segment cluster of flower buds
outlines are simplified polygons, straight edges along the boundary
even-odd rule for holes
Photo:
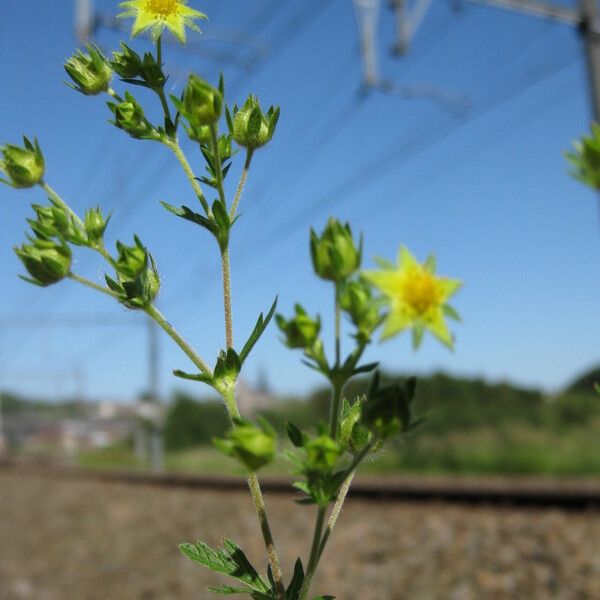
[[[144,54],[143,58],[123,42],[121,42],[121,51],[113,53],[113,57],[110,64],[115,73],[121,77],[124,82],[142,86],[157,90],[162,88],[166,80],[163,70],[152,53],[148,52]]]
[[[119,128],[125,131],[132,137],[137,139],[158,140],[162,138],[161,134],[148,120],[145,116],[144,110],[131,93],[125,91],[125,101],[118,103],[108,102],[107,104],[114,116],[113,124]]]
[[[214,440],[214,444],[221,452],[238,460],[251,472],[257,471],[274,460],[276,452],[276,433],[266,420],[261,419],[258,426],[248,421],[237,419],[234,423],[234,427],[228,431],[225,438],[218,438]]]
[[[118,257],[114,264],[117,275],[118,282],[109,276],[105,276],[108,287],[118,295],[119,301],[129,308],[138,309],[148,307],[158,294],[160,287],[160,281],[155,262],[138,237],[134,236],[134,246],[129,246],[117,241]]]
[[[315,319],[309,316],[305,310],[300,304],[295,304],[295,316],[287,320],[280,314],[276,314],[276,321],[279,328],[284,335],[284,341],[289,348],[302,349],[308,349],[312,347],[318,339],[321,327],[320,316]]]
[[[72,260],[71,250],[65,242],[56,241],[37,232],[35,237],[28,236],[29,242],[13,249],[31,277],[22,277],[25,281],[44,287],[54,284],[67,277],[70,271]]]
[[[23,137],[24,145],[20,146],[9,144],[0,147],[0,154],[3,156],[0,159],[0,171],[4,173],[8,178],[8,180],[0,179],[3,182],[15,188],[29,188],[41,183],[43,179],[45,171],[45,163],[43,155],[37,139],[32,143],[27,137]]]
[[[313,266],[315,273],[323,279],[339,283],[345,280],[355,273],[360,267],[362,252],[362,238],[359,243],[355,244],[349,224],[343,224],[334,218],[330,218],[320,238],[311,228],[310,241],[310,247]]]
[[[592,124],[592,135],[588,137],[584,136],[581,140],[574,143],[574,152],[568,152],[564,154],[572,167],[572,175],[577,179],[595,189],[600,191],[600,125],[596,124]]]
[[[410,431],[420,423],[421,419],[413,419],[412,404],[415,396],[416,380],[413,376],[402,383],[397,382],[382,387],[378,370],[373,375],[369,390],[362,403],[360,420],[362,425],[370,431],[380,440],[384,440],[398,433]]]
[[[379,304],[373,299],[372,289],[369,283],[360,277],[354,280],[344,282],[341,287],[339,295],[340,308],[347,314],[357,330],[357,334],[366,342],[375,330],[382,323],[382,317]]]
[[[228,120],[233,137],[237,144],[252,151],[266,145],[273,137],[280,114],[280,108],[271,106],[266,114],[263,114],[258,99],[254,96],[250,95],[244,104],[239,110],[234,104],[233,115],[233,120],[228,113]]]
[[[344,451],[341,445],[323,431],[312,437],[301,431],[291,423],[287,423],[287,429],[288,437],[296,449],[296,453],[290,453],[289,457],[296,467],[296,474],[304,476],[303,480],[294,482],[294,487],[305,493],[307,498],[303,499],[302,503],[314,503],[322,506],[326,506],[335,499],[341,483],[347,474],[343,470],[335,472],[339,459]]]
[[[86,238],[84,232],[75,224],[72,216],[68,214],[64,207],[54,204],[50,206],[31,205],[36,214],[36,219],[27,219],[27,222],[35,233],[47,238],[56,238],[62,241],[66,241],[78,245],[86,245]]]
[[[65,70],[74,83],[69,86],[85,95],[97,95],[101,93],[106,92],[109,88],[112,77],[112,69],[108,60],[95,45],[87,45],[87,54],[79,50],[71,57],[67,60],[64,66]]]

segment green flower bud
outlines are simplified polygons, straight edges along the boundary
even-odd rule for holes
[[[201,144],[206,145],[211,142],[211,135],[210,126],[206,125],[194,125],[190,124],[189,126],[184,126],[188,135],[191,140],[199,142]]]
[[[121,52],[113,52],[113,58],[110,64],[115,73],[117,73],[122,79],[132,79],[138,77],[143,72],[143,64],[140,56],[123,42],[121,42]]]
[[[321,324],[319,316],[316,320],[309,316],[300,304],[296,304],[295,309],[296,315],[288,321],[280,314],[276,315],[276,321],[279,328],[285,336],[285,343],[290,348],[300,348],[304,349],[311,348],[317,340],[320,330]]]
[[[323,279],[338,282],[345,280],[360,268],[362,249],[362,237],[357,248],[354,242],[349,224],[342,225],[336,218],[330,218],[320,238],[311,228],[310,242],[311,255],[314,269],[316,274]]]
[[[335,465],[337,460],[342,452],[341,448],[337,442],[327,435],[321,435],[306,442],[304,447],[307,453],[306,462],[306,467],[308,471],[330,471]]]
[[[416,382],[415,378],[409,378],[401,384],[399,382],[384,386],[379,386],[379,373],[375,372],[368,392],[362,403],[360,423],[382,440],[399,432],[407,432],[418,424],[419,420],[413,420],[412,409],[412,403],[414,399]]]
[[[274,460],[276,451],[276,435],[273,429],[263,420],[258,427],[247,421],[239,420],[234,428],[227,433],[226,438],[219,438],[214,440],[215,446],[222,452],[239,460],[249,471],[254,472]]]
[[[46,238],[39,237],[30,239],[31,244],[24,244],[19,248],[15,246],[14,250],[28,272],[31,278],[21,277],[27,281],[43,287],[49,286],[62,280],[69,274],[72,260],[71,249],[65,244],[60,244]]]
[[[271,106],[266,115],[263,115],[257,98],[250,95],[241,109],[234,107],[234,114],[232,132],[234,140],[241,146],[251,150],[254,150],[263,146],[271,140],[274,134],[280,113],[280,108]]]
[[[85,95],[97,95],[108,90],[112,76],[112,70],[108,60],[95,45],[87,45],[87,55],[79,50],[71,57],[67,60],[64,66],[65,70],[74,83],[69,86]]]
[[[343,283],[340,290],[339,299],[341,309],[349,315],[353,323],[362,335],[369,337],[381,322],[380,308],[378,303],[373,298],[371,285],[365,280],[360,278],[353,281]]]
[[[96,246],[102,242],[104,233],[110,219],[110,215],[106,220],[103,216],[99,207],[94,208],[86,211],[84,219],[84,225],[87,241],[92,246]]]
[[[187,86],[184,92],[183,99],[180,110],[193,128],[210,125],[216,123],[219,119],[221,115],[223,102],[221,93],[216,89],[200,78],[192,74],[189,78]]]
[[[43,154],[36,138],[33,145],[27,137],[23,137],[24,145],[23,147],[7,144],[0,148],[0,152],[3,156],[0,160],[0,171],[6,174],[9,180],[0,180],[9,185],[15,188],[29,188],[42,182],[45,170],[45,163]]]
[[[584,136],[581,140],[574,143],[574,152],[566,152],[565,156],[571,165],[572,169],[571,174],[575,178],[596,190],[600,190],[600,125],[596,124],[592,124],[592,134],[589,138]]]
[[[110,289],[118,294],[119,301],[129,308],[137,309],[149,306],[158,295],[160,288],[160,279],[156,265],[152,257],[137,236],[134,236],[135,246],[130,246],[117,242],[118,257],[115,266],[118,282],[106,275],[106,282]]]
[[[162,135],[151,124],[146,118],[142,107],[129,92],[125,92],[125,101],[119,104],[109,102],[107,103],[115,118],[111,122],[119,128],[124,130],[132,137],[137,139],[160,140]]]

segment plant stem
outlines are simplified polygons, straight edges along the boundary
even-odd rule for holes
[[[150,305],[144,309],[149,316],[156,321],[159,326],[168,334],[198,368],[206,375],[212,376],[212,371],[202,359],[191,347],[174,328],[170,325],[162,314],[158,310],[155,306]]]
[[[334,307],[335,317],[335,345],[336,363],[336,367],[339,367],[341,358],[341,314],[339,298],[339,285],[336,281],[335,286],[335,303]]]
[[[40,181],[39,185],[40,185],[52,200],[53,200],[69,213],[80,227],[84,229],[84,224],[83,222],[70,207],[60,196],[57,192],[52,189],[45,181]]]
[[[245,162],[240,179],[236,192],[232,206],[230,212],[230,219],[234,219],[241,197],[242,193],[246,183],[248,174],[254,151],[251,149],[247,149]]]
[[[377,441],[371,440],[354,459],[348,469],[348,474],[338,492],[337,498],[329,518],[327,527],[321,540],[317,558],[317,564],[320,559],[329,538],[338,519],[357,469],[359,465],[371,450]]]
[[[344,385],[334,381],[332,389],[332,396],[330,414],[330,421],[329,434],[332,439],[336,440],[338,431],[338,424],[341,405],[341,399]]]
[[[259,521],[264,541],[267,551],[271,567],[277,593],[278,600],[285,600],[286,596],[279,556],[273,538],[266,512],[266,509],[258,478],[255,473],[251,473],[248,477],[248,484]]]
[[[226,209],[226,202],[223,184],[223,179],[222,166],[218,142],[218,138],[217,125],[214,123],[210,125],[211,142],[214,162],[213,167],[215,172],[216,182],[220,200],[224,208]]]
[[[106,91],[106,93],[119,102],[123,102],[123,98],[118,94],[116,92],[112,87],[109,87]]]
[[[326,507],[319,505],[315,526],[309,560],[304,580],[299,596],[299,600],[305,600],[309,590],[315,570],[317,566],[320,554],[319,552],[320,548],[323,526],[326,514]]]
[[[174,154],[181,165],[192,187],[207,215],[211,215],[211,211],[200,186],[190,165],[177,140],[174,140],[170,138],[162,141]]]
[[[118,295],[114,292],[108,288],[95,283],[88,279],[71,272],[66,276],[73,280],[90,288],[110,296],[114,298],[118,299]]]
[[[221,250],[222,264],[223,294],[226,341],[226,343],[228,348],[233,348],[233,329],[232,318],[231,295],[231,285],[230,266],[229,249],[227,245]]]
[[[347,495],[356,472],[356,470],[352,470],[344,481],[338,493],[338,496],[330,515],[326,529],[321,540],[318,552],[317,560],[317,564],[323,552],[329,538],[335,526],[340,514]]]

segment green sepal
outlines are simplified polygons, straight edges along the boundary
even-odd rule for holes
[[[245,360],[265,330],[273,316],[277,305],[278,299],[277,296],[265,318],[262,312],[260,314],[253,330],[239,355],[240,362],[243,364]]]
[[[251,591],[265,594],[265,598],[270,598],[270,587],[267,583],[258,573],[249,561],[243,551],[232,540],[226,539],[223,542],[223,548],[212,549],[206,544],[199,541],[194,544],[184,543],[179,546],[182,553],[188,558],[215,572],[234,578],[249,586]]]
[[[444,315],[456,321],[460,322],[461,320],[460,314],[451,306],[447,304],[442,305],[442,310],[444,314]]]

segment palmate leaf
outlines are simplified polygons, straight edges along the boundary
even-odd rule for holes
[[[276,297],[266,317],[263,317],[263,313],[261,313],[251,334],[239,355],[240,361],[243,363],[271,320],[276,309],[278,298]]]
[[[184,543],[179,546],[182,553],[190,559],[218,573],[232,577],[249,586],[248,590],[242,590],[238,588],[221,588],[229,591],[221,591],[216,593],[232,594],[245,592],[251,594],[259,600],[271,600],[271,588],[253,567],[241,549],[233,541],[226,539],[223,542],[223,548],[212,549],[206,544],[200,541],[194,544]]]

